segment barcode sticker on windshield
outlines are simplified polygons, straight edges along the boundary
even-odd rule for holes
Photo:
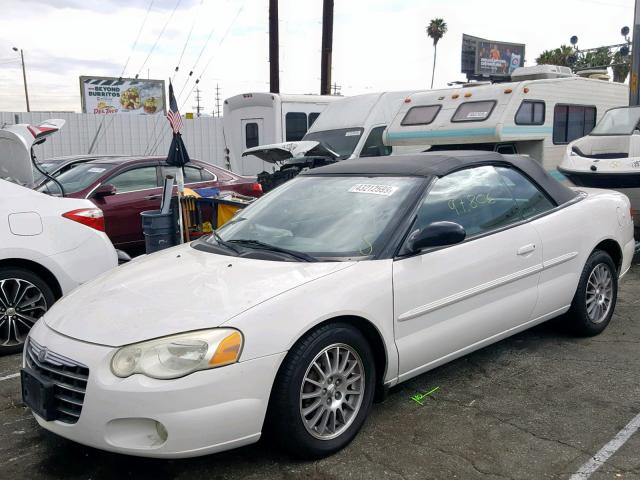
[[[352,131],[347,131],[345,134],[345,136],[358,136],[360,135],[360,131],[358,130],[350,130]]]
[[[396,186],[383,185],[369,184],[356,184],[349,189],[349,192],[356,193],[366,193],[379,195],[390,196],[399,188]]]
[[[103,168],[94,167],[87,170],[88,173],[101,173],[105,171],[107,169]]]

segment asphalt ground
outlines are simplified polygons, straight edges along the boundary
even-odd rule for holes
[[[0,479],[246,479],[478,479],[568,479],[640,412],[640,267],[637,256],[633,267],[621,284],[615,315],[608,329],[597,338],[572,338],[557,321],[548,322],[413,379],[392,390],[385,402],[375,405],[366,425],[350,446],[333,456],[313,463],[292,459],[265,442],[224,453],[186,460],[153,460],[112,454],[75,444],[42,430],[20,400],[20,378],[4,378],[19,372],[20,355],[0,357]],[[589,478],[596,479],[640,479],[640,432],[636,432]],[[418,402],[410,398],[440,388]]]

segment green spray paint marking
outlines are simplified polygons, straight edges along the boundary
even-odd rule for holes
[[[413,400],[417,403],[421,405],[424,405],[423,400],[427,397],[436,392],[441,387],[436,387],[431,390],[425,393],[419,393],[410,397]]]

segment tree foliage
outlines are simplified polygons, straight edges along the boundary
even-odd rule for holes
[[[558,48],[544,51],[535,59],[538,65],[548,64],[553,65],[567,66],[575,70],[584,70],[592,68],[607,68],[611,67],[613,71],[613,78],[615,82],[623,83],[628,75],[630,68],[629,62],[630,60],[629,55],[622,55],[620,51],[613,53],[606,47],[601,47],[594,51],[586,52],[582,52],[566,45],[562,45]]]
[[[447,25],[445,21],[441,18],[436,18],[431,20],[427,28],[427,33],[429,37],[433,39],[433,45],[436,46],[438,42],[444,35],[447,31]]]

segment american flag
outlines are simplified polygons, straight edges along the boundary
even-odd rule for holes
[[[167,117],[172,129],[175,134],[179,133],[183,125],[182,119],[178,109],[177,103],[176,101],[172,84],[170,81],[169,90],[169,109],[167,113]]]

